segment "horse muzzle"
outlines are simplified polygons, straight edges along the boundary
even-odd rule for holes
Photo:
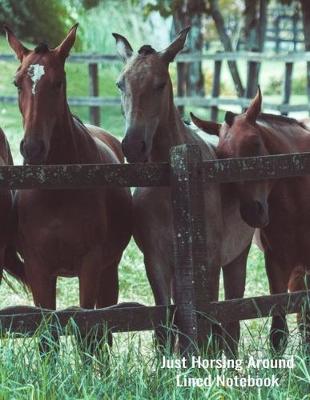
[[[39,139],[34,140],[32,139],[23,139],[20,144],[20,152],[24,159],[27,164],[41,164],[45,162],[46,156],[46,148],[44,144],[43,140]]]
[[[243,202],[240,206],[240,214],[243,220],[250,226],[254,228],[262,228],[266,227],[269,223],[269,221],[268,208],[261,203],[261,202],[254,200],[255,201],[251,201],[244,203]]]
[[[122,150],[128,162],[131,163],[146,162],[148,158],[146,152],[146,144],[144,140],[132,139],[131,139],[126,135],[122,142]]]

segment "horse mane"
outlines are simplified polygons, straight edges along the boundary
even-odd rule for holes
[[[46,42],[42,42],[38,44],[39,45],[35,47],[34,52],[38,54],[43,54],[48,52],[49,51],[49,47],[47,43]]]
[[[147,55],[156,53],[156,50],[151,47],[153,46],[149,45],[144,45],[138,50],[138,54],[143,56],[147,56]]]

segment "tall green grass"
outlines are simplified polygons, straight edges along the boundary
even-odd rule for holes
[[[277,369],[253,368],[237,370],[231,368],[223,369],[212,368],[207,370],[190,367],[186,369],[169,368],[161,368],[162,355],[155,353],[151,333],[114,334],[114,345],[110,353],[109,365],[105,362],[108,349],[102,342],[96,357],[91,363],[85,362],[85,358],[81,356],[73,336],[62,337],[60,345],[60,352],[42,357],[38,350],[39,333],[31,338],[24,337],[17,339],[11,335],[1,343],[0,354],[0,399],[7,399],[112,399],[166,399],[224,399],[239,400],[294,399],[298,400],[309,399],[310,376],[309,365],[309,354],[305,354],[300,347],[293,348],[295,365],[293,369]],[[220,382],[216,385],[216,377],[223,379],[248,376],[255,378],[270,378],[273,374],[279,381],[279,386],[269,387],[231,387]],[[271,359],[270,352],[257,340],[253,339],[246,345],[242,344],[240,360],[246,365],[250,356],[260,359]],[[210,374],[213,381],[209,387],[177,387],[177,374],[180,382],[185,378],[205,378]],[[202,353],[201,358],[210,358],[210,354]],[[292,353],[288,353],[284,356],[288,358]],[[218,353],[217,358],[223,357]],[[174,359],[180,357],[175,354]]]

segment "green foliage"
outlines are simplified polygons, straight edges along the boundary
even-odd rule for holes
[[[282,84],[283,78],[281,77],[274,77],[270,79],[267,86],[264,91],[265,96],[266,95],[270,95],[281,94],[283,83]]]
[[[63,1],[61,0],[0,0],[0,25],[8,24],[19,38],[35,43],[42,41],[48,41],[51,47],[56,46],[64,37],[67,32],[68,27],[73,24],[73,22]]]
[[[125,35],[133,45],[138,44],[142,45],[145,38],[152,37],[152,31],[150,21],[145,21],[141,13],[141,7],[130,0],[109,0],[101,1],[97,6],[87,10],[80,9],[78,6],[80,0],[76,1],[73,3],[72,14],[77,16],[80,26],[80,30],[82,37],[82,50],[86,52],[115,53],[115,40],[111,33],[116,32]]]

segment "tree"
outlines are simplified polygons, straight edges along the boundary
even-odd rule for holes
[[[267,25],[267,8],[268,0],[245,0],[244,25],[244,41],[246,49],[253,52],[263,52],[264,48]],[[252,84],[247,86],[246,97],[251,98],[255,96],[259,80],[260,64],[251,62],[248,62],[248,79]]]
[[[202,53],[204,42],[202,31],[202,21],[204,17],[206,9],[205,6],[205,0],[159,0],[155,3],[151,2],[145,3],[144,11],[147,16],[152,11],[158,11],[161,16],[165,18],[169,16],[173,16],[173,25],[171,35],[171,39],[173,39],[177,33],[185,27],[189,25],[192,26],[188,36],[187,45],[191,52]],[[178,63],[177,67],[178,81],[178,96],[193,95],[198,95],[202,96],[205,94],[204,89],[204,80],[201,62],[194,62],[190,63]],[[180,107],[180,111],[182,112],[182,107]]]
[[[310,51],[310,12],[309,1],[307,0],[300,0],[303,18],[303,23],[304,37],[305,47],[306,51]],[[310,102],[310,64],[308,61],[307,66],[307,91],[308,99]]]
[[[67,32],[68,27],[73,24],[73,22],[65,6],[61,0],[0,0],[0,25],[8,24],[20,38],[28,41],[37,43],[41,41],[48,41],[51,47],[56,46],[63,39]]]
[[[218,0],[209,0],[208,5],[209,3],[209,12],[213,19],[218,32],[219,37],[225,50],[225,51],[232,52],[233,50],[232,44],[229,36],[226,30],[223,16],[220,10]],[[237,93],[239,97],[243,97],[244,93],[244,90],[236,62],[234,61],[229,61],[228,64],[235,86]]]

